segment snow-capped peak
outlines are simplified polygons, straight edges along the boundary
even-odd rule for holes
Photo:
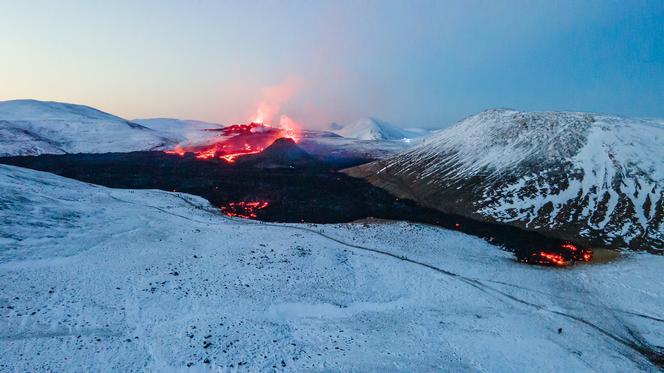
[[[370,117],[368,118],[364,118],[335,130],[333,131],[342,137],[353,138],[363,140],[399,140],[421,136],[421,134],[416,132],[403,129],[386,122]]]

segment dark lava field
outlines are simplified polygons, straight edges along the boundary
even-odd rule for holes
[[[555,251],[565,242],[506,225],[474,221],[460,216],[422,207],[411,201],[397,198],[363,180],[354,178],[340,172],[338,168],[350,166],[348,160],[333,161],[317,159],[287,141],[278,141],[261,153],[240,157],[233,164],[220,159],[198,159],[192,154],[178,155],[155,151],[122,153],[45,155],[0,158],[1,163],[49,172],[69,178],[113,188],[142,189],[156,189],[181,192],[201,196],[228,215],[254,218],[262,221],[292,223],[344,223],[366,218],[401,220],[436,225],[481,237],[522,257],[534,251],[545,249]],[[243,212],[242,205],[254,206]],[[358,165],[362,160],[354,160]]]

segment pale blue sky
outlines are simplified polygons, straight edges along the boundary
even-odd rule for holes
[[[603,112],[642,117],[664,117],[664,1],[320,1],[58,1],[0,0],[0,99],[33,98],[87,104],[127,118],[150,117],[182,117],[227,123],[248,120],[261,100],[278,100],[278,111],[314,128],[332,121],[345,122],[371,115],[404,126],[440,127],[472,113],[491,107],[508,107],[525,110],[574,110]],[[280,84],[282,89],[265,89]]]

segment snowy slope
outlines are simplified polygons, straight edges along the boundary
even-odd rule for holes
[[[364,118],[348,125],[341,127],[336,123],[333,123],[331,129],[340,136],[362,140],[400,140],[422,136],[421,132],[406,130],[395,126],[389,123],[373,118]]]
[[[92,153],[119,152],[167,148],[174,142],[166,136],[137,124],[90,107],[72,104],[31,100],[0,101],[0,155],[33,155],[45,153]]]
[[[431,206],[482,219],[495,220],[550,233],[566,238],[577,238],[593,243],[653,250],[664,249],[664,125],[650,121],[587,113],[559,112],[521,112],[510,110],[489,110],[470,117],[447,129],[434,134],[417,146],[388,160],[350,172],[358,176],[365,176],[378,185]]]
[[[564,270],[515,264],[510,255],[479,239],[433,227],[409,224],[279,225],[224,218],[200,198],[175,193],[108,189],[26,169],[0,165],[0,333],[0,371],[168,371],[236,368],[242,371],[588,371],[617,372],[658,369],[644,356],[652,353],[651,345],[664,345],[664,298],[661,273],[664,257],[638,253],[604,265],[586,265]]]
[[[351,158],[356,157],[366,159],[383,159],[408,149],[413,143],[402,141],[380,140],[362,140],[337,136],[321,136],[313,135],[300,139],[298,145],[311,154],[325,158]]]
[[[9,121],[0,120],[0,156],[18,156],[44,154],[62,154],[66,153],[61,147],[60,143],[53,141],[21,127],[21,126]]]
[[[224,127],[219,124],[206,122],[195,120],[187,120],[168,118],[151,118],[147,119],[135,119],[131,121],[156,131],[164,134],[170,138],[175,139],[180,145],[189,144],[196,144],[207,143],[219,135],[213,131],[206,131],[210,129],[219,129]]]

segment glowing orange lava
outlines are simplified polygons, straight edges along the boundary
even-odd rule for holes
[[[578,250],[576,246],[572,244],[564,244],[560,246],[562,247],[562,248],[570,250],[574,252],[576,252]]]
[[[588,262],[592,260],[593,252],[591,248],[576,246],[578,245],[567,242],[559,245],[550,249],[543,249],[535,250],[526,258],[521,258],[520,260],[528,263],[544,265],[553,265],[563,267],[570,266],[579,261]]]
[[[546,252],[543,251],[538,254],[542,257],[542,258],[550,263],[560,266],[566,266],[570,264],[570,262],[563,257],[563,256],[559,254]]]
[[[248,219],[256,218],[257,216],[256,211],[266,208],[270,203],[266,201],[254,201],[252,202],[231,202],[225,205],[220,208],[223,213],[228,216],[234,217],[238,217]]]
[[[225,127],[221,129],[212,129],[208,131],[220,132],[220,140],[212,144],[204,146],[199,146],[185,147],[178,145],[172,150],[165,151],[165,153],[183,156],[187,153],[193,153],[197,159],[221,159],[229,163],[234,163],[238,157],[250,154],[255,154],[261,152],[279,138],[288,138],[293,139],[296,143],[299,139],[299,129],[295,127],[294,122],[283,121],[282,126],[278,128],[259,122],[252,122],[248,124],[237,124]],[[284,126],[285,122],[289,126]]]
[[[180,156],[184,156],[186,154],[186,150],[178,144],[175,148],[176,149],[170,150],[163,151],[166,153],[169,154],[175,154]]]

